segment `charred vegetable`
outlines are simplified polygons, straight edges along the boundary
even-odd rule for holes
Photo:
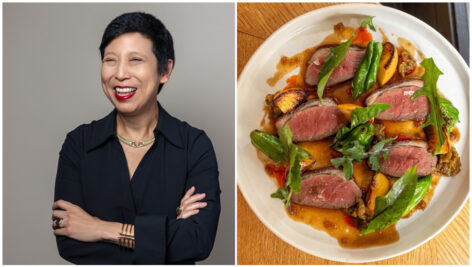
[[[284,114],[295,109],[297,106],[306,100],[306,94],[304,90],[302,89],[290,89],[282,91],[274,96],[273,101],[274,101],[274,105],[278,107]]]
[[[380,196],[383,196],[388,192],[389,188],[389,180],[381,173],[377,173],[374,177],[370,186],[369,191],[367,197],[367,207],[369,211],[370,215],[370,217],[373,217],[374,213],[375,203],[376,198]]]
[[[399,57],[400,57],[400,61],[398,65],[398,71],[401,76],[404,77],[414,72],[416,68],[417,64],[415,59],[413,57],[407,50],[403,49],[401,49]]]
[[[398,60],[398,52],[394,45],[389,42],[388,42],[383,45],[383,49],[382,54],[380,60],[380,64],[378,74],[378,80],[379,86],[382,86],[386,84],[392,77],[395,73],[397,68]]]

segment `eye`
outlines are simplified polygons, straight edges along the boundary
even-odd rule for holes
[[[133,57],[132,59],[131,57],[131,61],[142,61],[142,59],[137,57]]]
[[[113,62],[116,60],[113,58],[106,58],[102,61],[105,62]]]

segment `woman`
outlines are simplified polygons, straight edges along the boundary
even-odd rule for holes
[[[208,257],[214,242],[220,210],[218,174],[216,159],[212,145],[205,133],[169,115],[156,100],[157,95],[169,78],[175,62],[172,37],[162,23],[151,15],[143,13],[127,13],[116,18],[106,27],[100,47],[102,60],[101,75],[103,91],[115,108],[109,115],[100,120],[80,126],[68,134],[60,154],[56,181],[52,220],[60,255],[65,259],[76,264],[136,264],[193,263]]]

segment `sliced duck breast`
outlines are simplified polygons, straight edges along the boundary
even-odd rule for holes
[[[361,197],[362,192],[353,180],[346,180],[342,171],[331,167],[303,174],[302,177],[300,193],[293,195],[291,199],[295,203],[303,205],[334,209],[339,208],[347,208],[355,204],[356,198]]]
[[[422,79],[405,79],[398,82],[385,86],[374,92],[370,96],[366,98],[365,103],[367,105],[371,105],[375,103],[382,103],[391,105],[391,107],[384,112],[378,114],[375,118],[384,120],[399,121],[404,121],[413,120],[417,121],[426,119],[429,113],[429,102],[427,96],[420,96],[413,100],[410,98],[425,85]]]
[[[394,142],[386,146],[386,148],[392,148],[386,160],[380,155],[380,172],[393,177],[400,177],[410,168],[417,164],[417,176],[426,176],[433,173],[437,162],[437,158],[427,151],[428,146],[426,142],[422,141],[400,141],[398,142]]]
[[[278,131],[279,131],[288,123],[293,134],[292,139],[295,142],[321,140],[336,133],[338,129],[348,122],[338,107],[335,101],[329,98],[324,98],[321,103],[318,99],[313,99],[308,101],[293,111],[283,116],[276,121],[275,125]]]
[[[360,64],[365,53],[365,48],[358,46],[350,46],[344,58],[341,62],[333,71],[327,82],[326,86],[329,86],[340,83],[353,78]],[[326,58],[329,55],[331,46],[323,46],[315,50],[315,51],[310,57],[307,62],[307,66],[305,76],[305,83],[311,86],[318,85],[320,72]]]

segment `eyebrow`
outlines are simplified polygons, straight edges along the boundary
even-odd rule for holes
[[[145,58],[148,57],[144,54],[136,51],[133,51],[127,54],[132,55],[138,55]],[[118,55],[114,52],[110,51],[107,52],[106,53],[105,51],[104,56],[111,55]]]

